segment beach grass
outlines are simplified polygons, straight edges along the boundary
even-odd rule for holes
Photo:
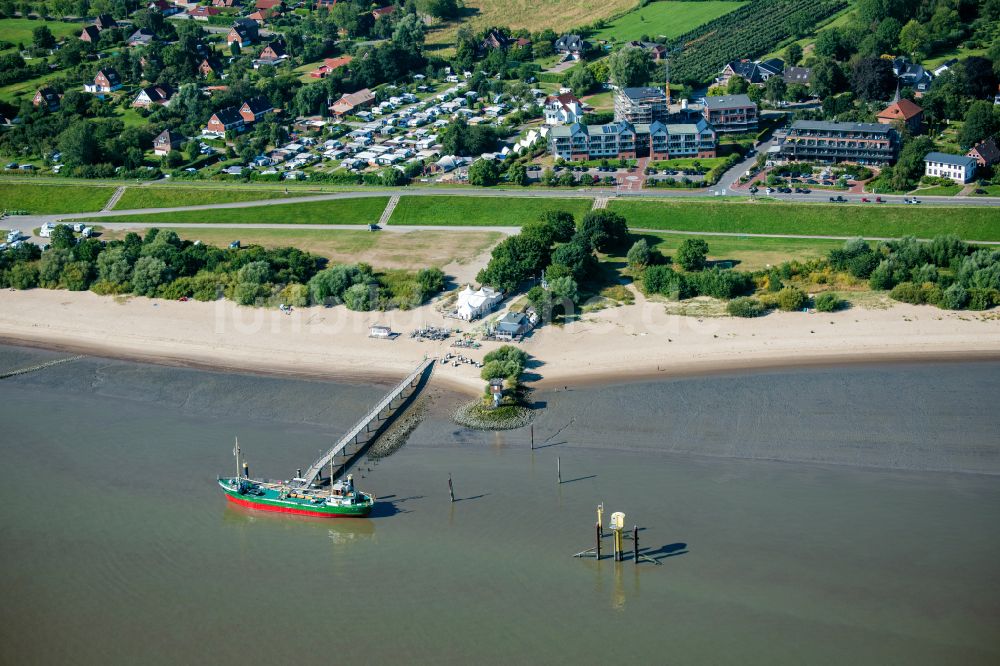
[[[469,226],[519,226],[537,219],[544,211],[561,210],[570,212],[579,220],[593,205],[591,198],[567,198],[563,199],[522,197],[512,196],[501,197],[413,196],[401,198],[390,219],[390,224],[395,226],[410,225]]]
[[[612,21],[604,28],[589,37],[594,40],[626,41],[639,39],[645,35],[654,38],[661,35],[671,39],[732,11],[741,6],[743,2],[731,1],[707,0],[696,2],[664,0],[647,4]]]
[[[197,187],[192,188],[172,187],[128,187],[114,208],[118,210],[124,210],[238,202],[273,199],[289,197],[304,196],[316,193],[292,190],[287,193],[281,190],[243,189],[228,187],[214,189]]]
[[[792,234],[879,237],[899,237],[910,235],[927,238],[943,234],[955,234],[967,240],[1000,241],[1000,210],[991,207],[957,206],[949,207],[939,206],[794,204],[774,202],[658,201],[629,201],[611,200],[609,209],[624,215],[630,227],[687,231],[767,234]]]
[[[181,228],[173,230],[181,237],[224,248],[238,238],[243,246],[258,245],[268,248],[292,246],[327,258],[336,263],[349,263],[364,262],[381,269],[402,269],[415,270],[432,266],[442,267],[453,263],[468,264],[503,237],[501,233],[487,230],[457,234],[444,230],[415,230],[404,233],[372,233],[368,231],[304,229],[244,229],[234,230],[211,228],[200,229]],[[101,238],[105,240],[123,238],[127,232],[123,230],[101,230]]]
[[[0,186],[0,210],[23,210],[30,214],[52,214],[88,212],[101,210],[115,191],[115,187],[79,185],[47,185],[28,183],[3,182]]]
[[[172,212],[128,215],[90,219],[95,222],[117,222],[159,223],[166,226],[172,223],[239,224],[298,224],[351,225],[368,224],[377,222],[388,201],[388,197],[378,196],[322,201],[242,207],[221,207],[202,210],[189,210]]]

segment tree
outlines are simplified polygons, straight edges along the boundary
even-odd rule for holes
[[[896,164],[892,169],[890,181],[893,190],[903,190],[910,189],[924,172],[924,165],[923,160],[927,153],[934,150],[933,142],[929,137],[921,136],[912,138],[905,142],[901,150]]]
[[[169,279],[169,270],[166,263],[158,258],[146,256],[138,259],[134,266],[132,279],[133,293],[138,295],[151,296],[155,295],[157,287]]]
[[[444,20],[453,18],[458,15],[458,5],[456,0],[418,0],[417,5],[418,12],[425,15]]]
[[[899,35],[899,45],[901,50],[910,55],[916,60],[922,60],[930,51],[931,41],[929,33],[924,24],[914,19],[910,19],[901,29]]]
[[[58,285],[64,268],[72,259],[72,254],[68,249],[58,248],[52,248],[44,253],[38,267],[39,269],[39,282],[42,287],[50,289],[55,289]]]
[[[13,265],[8,273],[8,279],[11,287],[20,290],[32,289],[38,286],[39,276],[39,272],[37,266],[33,263],[19,263]]]
[[[566,80],[566,86],[570,88],[577,97],[591,93],[596,87],[598,82],[593,73],[589,67],[575,67]]]
[[[649,264],[651,256],[651,252],[646,239],[640,239],[633,244],[626,256],[627,261],[630,267],[634,269],[643,268]]]
[[[76,244],[76,240],[71,227],[65,224],[59,224],[51,231],[50,244],[53,249],[68,250],[72,250]]]
[[[117,287],[122,285],[130,279],[132,267],[123,247],[116,247],[107,249],[97,256],[98,275],[100,280]]]
[[[984,100],[977,100],[970,105],[965,115],[965,121],[959,133],[959,142],[963,150],[968,150],[979,142],[996,134],[1000,127],[1000,120],[994,110],[994,104]]]
[[[250,283],[258,285],[268,282],[271,278],[271,269],[270,264],[266,261],[255,261],[242,266],[237,273],[237,281],[241,283]]]
[[[802,48],[797,42],[792,42],[785,50],[784,54],[787,65],[795,66],[802,58],[803,53]]]
[[[522,163],[516,162],[511,164],[507,171],[507,178],[510,183],[522,186],[527,186],[529,183],[527,172],[527,167]]]
[[[608,65],[612,81],[621,88],[644,85],[648,80],[650,73],[650,60],[648,52],[639,47],[624,47],[613,53],[608,60]]]
[[[732,95],[741,94],[746,94],[749,88],[749,84],[746,79],[740,76],[732,76],[728,81],[726,87],[726,94]]]
[[[310,279],[308,284],[311,303],[317,304],[331,304],[340,301],[348,288],[364,279],[362,271],[355,265],[338,265],[318,272]]]
[[[470,184],[478,186],[493,186],[497,184],[499,180],[499,171],[495,161],[488,159],[479,159],[470,166],[468,172],[468,179]]]
[[[346,290],[343,295],[344,303],[348,309],[355,311],[367,311],[372,309],[373,300],[373,286],[363,283],[353,285]]]
[[[629,238],[628,228],[624,217],[611,211],[605,209],[590,211],[586,213],[582,221],[579,234],[584,241],[592,248],[602,252],[606,252],[622,248]]]
[[[851,79],[851,87],[858,98],[864,101],[877,101],[887,99],[892,93],[897,85],[891,62],[885,59],[868,57],[858,60],[852,68]]]
[[[549,283],[549,290],[555,299],[563,302],[567,302],[575,304],[578,300],[578,287],[576,282],[570,275],[552,279]]]
[[[777,102],[783,100],[787,91],[787,85],[781,76],[772,76],[765,82],[765,91],[768,99],[772,102]]]
[[[558,210],[546,211],[540,215],[539,221],[551,229],[552,235],[552,241],[562,243],[570,241],[576,230],[576,225],[572,214],[566,211]]]
[[[445,275],[439,268],[433,267],[432,268],[420,269],[417,274],[416,278],[421,290],[424,295],[428,295],[440,292],[445,288]]]
[[[597,263],[591,248],[583,238],[578,236],[571,241],[556,248],[552,255],[552,264],[546,271],[546,278],[551,279],[561,271],[551,269],[556,266],[564,267],[573,278],[578,281],[586,280],[596,269]]]
[[[838,64],[831,60],[827,59],[820,61],[813,66],[810,78],[810,82],[813,94],[820,98],[826,98],[842,91],[844,87],[845,79],[843,72]]]
[[[47,25],[41,25],[33,29],[32,36],[33,45],[37,48],[44,49],[51,49],[55,47],[56,41],[51,31]]]
[[[78,120],[70,125],[59,135],[58,142],[59,150],[62,154],[63,163],[69,168],[92,164],[98,161],[99,155],[99,147],[92,122],[87,120]]]
[[[702,239],[685,239],[679,246],[676,257],[677,262],[685,271],[696,271],[701,270],[705,267],[707,255],[709,250],[707,242]]]
[[[237,41],[233,41],[230,45],[229,49],[230,51],[230,55],[235,58],[240,56],[241,50],[240,43]]]

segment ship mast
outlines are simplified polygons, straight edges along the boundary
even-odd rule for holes
[[[233,452],[236,459],[237,472],[236,477],[237,481],[240,477],[240,450],[238,442],[238,435],[235,439],[235,444]]]

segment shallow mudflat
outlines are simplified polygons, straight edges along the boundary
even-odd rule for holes
[[[238,435],[254,474],[286,478],[355,421],[383,387],[205,372],[88,358],[0,382],[0,497],[5,509],[0,515],[0,662],[202,663],[246,654],[263,663],[301,653],[380,663],[603,663],[616,657],[653,663],[988,664],[1000,661],[1000,533],[996,397],[999,364],[884,365],[729,375],[538,393],[534,453],[526,430],[487,434],[463,429],[446,418],[465,398],[433,389],[426,418],[399,452],[373,466],[355,469],[357,486],[377,493],[380,507],[369,521],[331,521],[257,513],[226,505],[213,478],[232,469],[232,437]],[[572,559],[593,541],[594,506],[601,502],[642,527],[640,546],[662,566]],[[0,366],[18,367],[59,355],[0,347]],[[448,501],[447,475],[452,474],[458,502]],[[558,455],[564,483],[555,482]]]

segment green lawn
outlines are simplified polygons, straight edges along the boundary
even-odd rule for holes
[[[741,6],[742,2],[711,0],[692,2],[666,0],[659,2],[653,2],[609,23],[608,26],[589,37],[594,40],[627,41],[640,39],[644,34],[654,38],[660,35],[672,39],[716,18],[732,11]]]
[[[100,211],[115,191],[113,187],[75,185],[44,185],[29,183],[1,182],[0,187],[0,209],[11,210],[24,210],[31,214],[55,214]]]
[[[720,157],[715,158],[677,158],[652,162],[648,166],[658,169],[686,169],[694,167],[696,162],[707,169],[710,169],[725,162],[726,158]]]
[[[206,188],[157,187],[128,187],[114,209],[123,210],[223,203],[239,202],[301,196],[307,196],[316,192],[291,191],[287,193],[277,189],[272,190],[225,188],[212,189]]]
[[[388,197],[380,196],[303,203],[266,205],[236,208],[221,207],[208,210],[183,211],[179,212],[116,216],[112,218],[97,218],[92,221],[159,223],[166,225],[173,223],[200,223],[223,224],[255,223],[268,224],[341,224],[348,225],[376,223],[388,201]]]
[[[987,194],[979,195],[973,195],[976,196],[994,196],[992,197],[1000,196],[1000,185],[988,185],[977,188],[984,190]]]
[[[913,191],[913,194],[925,196],[953,196],[959,193],[964,188],[960,185],[954,184],[956,185],[941,185],[924,188]]]
[[[14,103],[20,98],[28,97],[32,98],[38,88],[42,87],[46,82],[63,74],[61,71],[53,71],[42,76],[0,87],[0,100],[7,102]]]
[[[10,42],[14,44],[23,43],[26,47],[32,44],[32,32],[36,27],[44,25],[48,27],[57,40],[61,38],[80,34],[85,24],[79,23],[67,23],[59,21],[49,21],[12,18],[0,19],[0,40]]]
[[[435,196],[416,196],[402,197],[389,220],[391,225],[494,226],[519,226],[538,218],[541,213],[551,210],[562,210],[570,212],[579,220],[593,205],[591,198],[569,199],[531,198],[512,195],[491,197]]]
[[[738,262],[735,267],[741,270],[759,270],[791,260],[804,261],[825,256],[829,250],[843,246],[844,241],[832,240],[721,237],[674,234],[645,233],[641,236],[646,239],[650,246],[658,248],[665,256],[675,257],[681,243],[688,238],[701,238],[709,244],[709,260]]]
[[[912,235],[925,238],[941,234],[955,233],[966,240],[1000,241],[1000,209],[967,206],[957,207],[888,205],[820,204],[795,204],[759,202],[662,202],[613,200],[608,204],[610,209],[625,216],[630,226],[640,228],[740,233],[761,233],[885,237]]]

